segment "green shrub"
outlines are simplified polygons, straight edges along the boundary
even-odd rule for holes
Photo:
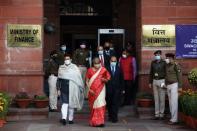
[[[197,68],[195,68],[191,70],[188,74],[188,80],[190,84],[197,88]]]
[[[194,95],[189,97],[189,103],[188,101],[189,105],[189,106],[191,113],[189,113],[190,115],[196,118],[197,118],[197,94]]]
[[[11,98],[8,94],[4,92],[0,92],[0,118],[4,118],[7,114],[8,110],[8,108],[11,102]]]
[[[194,91],[190,89],[186,91],[183,91],[181,95],[179,97],[179,111],[180,111],[187,115],[197,118],[197,92]]]
[[[19,92],[18,95],[17,93],[15,98],[18,99],[29,99],[30,98],[27,94],[26,92]]]
[[[34,98],[36,100],[47,100],[49,98],[47,96],[41,95],[35,95]]]

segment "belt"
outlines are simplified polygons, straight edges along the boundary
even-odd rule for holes
[[[57,77],[59,75],[55,74],[50,74],[56,76]]]
[[[176,81],[166,81],[167,84],[172,84],[178,82]]]
[[[154,78],[154,80],[157,80],[166,79],[163,77],[159,78]]]

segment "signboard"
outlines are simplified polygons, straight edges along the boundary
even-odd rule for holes
[[[176,28],[176,58],[197,58],[197,25],[177,25]]]
[[[148,47],[168,47],[175,46],[175,25],[143,25],[142,28],[142,42],[143,46]]]
[[[41,45],[41,25],[31,25],[15,24],[8,24],[7,27],[7,39],[8,47],[40,47]]]

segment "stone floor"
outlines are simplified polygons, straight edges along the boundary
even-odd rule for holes
[[[64,126],[59,123],[60,114],[61,113],[57,112],[50,113],[48,119],[32,121],[10,121],[2,128],[0,128],[0,131],[192,131],[192,129],[190,129],[181,124],[177,125],[168,125],[166,120],[160,121],[148,119],[140,119],[135,115],[134,108],[134,107],[129,106],[131,107],[124,107],[120,109],[119,116],[119,122],[115,124],[107,121],[106,121],[105,125],[107,125],[103,128],[90,127],[88,124],[89,111],[86,107],[83,111],[75,113],[75,118],[74,122],[76,122],[72,125],[68,125]]]

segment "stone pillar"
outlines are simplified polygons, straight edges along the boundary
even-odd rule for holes
[[[21,91],[26,91],[31,96],[36,95],[43,94],[43,50],[42,46],[37,48],[19,47],[7,47],[7,24],[26,24],[41,25],[42,27],[43,21],[43,0],[1,0],[0,3],[0,91],[5,91],[9,93],[13,96],[17,93]],[[44,42],[42,40],[41,44]]]
[[[44,7],[44,12],[45,22],[47,21],[52,24],[54,25],[55,32],[51,34],[45,33],[44,34],[44,59],[47,59],[48,58],[51,51],[56,49],[57,50],[59,49],[60,45],[60,44],[64,44],[60,42],[60,21],[59,4],[59,0],[43,0],[44,2],[43,9]]]

